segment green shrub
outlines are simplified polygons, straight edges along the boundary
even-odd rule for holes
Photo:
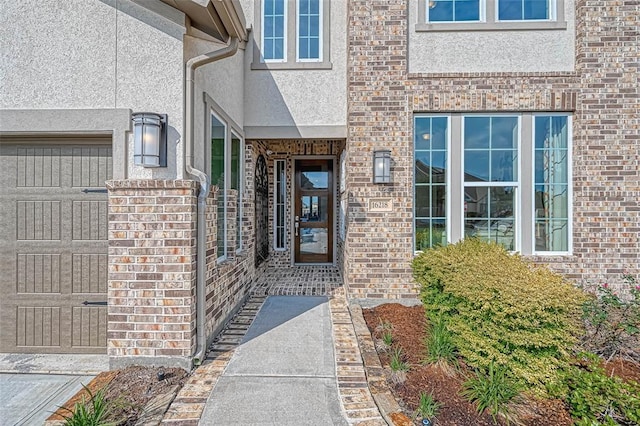
[[[421,285],[421,296],[430,321],[444,320],[452,336],[453,345],[470,366],[487,370],[491,362],[507,367],[514,378],[526,384],[535,392],[545,392],[544,384],[556,378],[558,368],[565,366],[567,357],[581,330],[580,310],[585,297],[584,293],[567,283],[558,275],[544,268],[535,268],[517,255],[512,255],[499,245],[474,239],[466,239],[459,243],[426,251],[413,260],[414,277]]]
[[[595,354],[582,353],[580,357],[580,363],[571,365],[564,370],[560,380],[549,386],[549,393],[553,396],[563,399],[570,408],[571,415],[579,426],[619,425],[640,425],[640,384],[633,382],[626,383],[616,376],[609,377],[600,365],[601,359]]]
[[[462,395],[471,401],[477,403],[478,412],[483,412],[486,408],[496,424],[498,414],[507,417],[509,412],[508,405],[519,392],[518,384],[512,379],[508,377],[506,367],[490,362],[486,371],[477,371],[476,376],[469,379],[464,383],[464,388]]]
[[[638,358],[640,354],[640,287],[635,277],[629,274],[624,274],[621,291],[627,291],[631,296],[625,301],[606,283],[595,288],[594,295],[583,304],[583,317],[585,321],[587,331],[583,339],[583,345],[585,349],[595,353],[608,360],[618,354],[631,358]]]

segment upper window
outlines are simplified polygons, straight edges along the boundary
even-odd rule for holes
[[[502,21],[509,20],[515,21],[528,20],[546,20],[550,19],[550,0],[498,0],[498,20]]]
[[[480,21],[480,0],[427,0],[428,5],[427,12],[427,22],[451,22]]]
[[[564,0],[418,0],[418,22],[415,30],[422,31],[460,31],[483,30],[556,29],[566,29],[566,24],[564,20]]]
[[[415,246],[418,251],[468,237],[475,237],[499,243],[509,250],[530,254],[535,253],[566,253],[570,251],[570,116],[563,114],[463,114],[416,116],[414,124],[414,176]]]
[[[280,61],[286,60],[286,0],[264,0],[263,4],[262,39],[262,54],[265,61],[275,60]]]
[[[329,69],[332,65],[326,60],[329,56],[329,18],[330,0],[257,0],[255,21],[257,34],[260,34],[260,43],[254,46],[254,57],[252,69],[285,69],[300,68]]]

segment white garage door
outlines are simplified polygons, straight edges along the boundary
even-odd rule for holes
[[[35,353],[106,353],[107,309],[106,303],[107,283],[107,195],[104,182],[112,177],[111,140],[87,138],[58,138],[50,139],[0,141],[0,331],[0,352]]]

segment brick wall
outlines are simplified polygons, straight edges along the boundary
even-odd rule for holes
[[[130,180],[126,181],[108,181],[109,203],[108,349],[108,354],[113,368],[126,364],[147,362],[162,365],[179,365],[188,369],[191,365],[191,356],[195,348],[195,260],[196,183],[192,181]]]
[[[639,274],[640,242],[640,194],[638,130],[640,126],[638,79],[638,22],[640,18],[636,1],[577,1],[577,69],[570,73],[540,73],[408,74],[407,69],[407,0],[357,0],[349,2],[348,90],[349,94],[347,157],[347,191],[349,203],[348,233],[344,256],[345,276],[350,297],[413,297],[417,288],[411,276],[410,262],[413,256],[413,137],[412,120],[414,112],[513,111],[573,111],[573,162],[574,188],[573,255],[535,258],[576,280],[619,280],[622,269]],[[390,149],[392,153],[393,185],[372,185],[372,152],[377,149]],[[367,200],[373,197],[392,198],[395,207],[393,213],[372,213],[367,211]]]

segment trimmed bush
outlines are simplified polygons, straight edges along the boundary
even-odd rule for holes
[[[516,254],[510,254],[502,246],[473,239],[466,239],[459,243],[426,251],[413,260],[414,277],[421,286],[421,295],[429,320],[432,324],[444,320],[453,337],[453,342],[459,353],[471,366],[487,371],[492,362],[507,368],[513,378],[526,385],[533,391],[544,393],[544,384],[557,378],[558,369],[567,365],[567,359],[581,329],[581,306],[585,299],[584,293],[564,281],[562,277],[544,268],[536,268]]]

